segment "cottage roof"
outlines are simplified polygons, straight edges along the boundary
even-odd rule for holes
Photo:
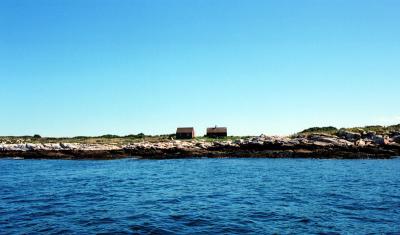
[[[214,127],[210,128],[207,128],[207,133],[210,134],[223,133],[227,133],[227,128],[225,127]]]
[[[179,127],[181,128],[177,128],[177,133],[191,133],[195,130],[194,129],[193,127]]]

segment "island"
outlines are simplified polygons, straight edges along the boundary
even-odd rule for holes
[[[400,124],[391,126],[368,126],[360,128],[352,128],[318,127],[310,128],[290,136],[269,136],[263,134],[259,136],[230,136],[222,138],[216,138],[198,137],[186,140],[177,140],[174,135],[147,136],[143,134],[123,136],[107,135],[96,137],[89,137],[81,136],[69,138],[57,138],[36,136],[10,136],[0,137],[0,158],[31,159],[116,159],[127,158],[150,159],[197,158],[316,158],[349,159],[389,159],[400,155]]]

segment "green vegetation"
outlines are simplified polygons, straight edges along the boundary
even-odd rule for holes
[[[146,141],[152,143],[169,141],[175,139],[175,134],[159,135],[151,136],[141,133],[137,134],[134,134],[123,136],[109,134],[100,136],[87,136],[65,137],[43,137],[37,134],[33,136],[10,136],[0,137],[0,143],[14,144],[33,143],[70,143],[93,144],[125,145],[131,143]],[[400,124],[396,125],[388,126],[370,126],[351,128],[346,128],[338,129],[332,126],[326,127],[315,127],[304,130],[292,136],[316,134],[321,134],[338,135],[339,130],[344,130],[358,133],[371,132],[371,131],[381,135],[387,135],[393,132],[400,132]],[[230,136],[223,138],[210,138],[205,136],[203,137],[196,137],[194,140],[210,142],[218,140],[225,141],[234,141],[240,139],[247,138],[250,136]]]
[[[376,125],[372,126],[359,127],[349,128],[344,128],[338,129],[334,127],[330,126],[331,127],[315,127],[304,130],[298,133],[299,135],[320,134],[324,134],[337,135],[340,130],[343,130],[363,134],[361,133],[375,132],[376,134],[383,135],[387,135],[391,133],[391,132],[400,131],[400,124],[397,125],[385,126]]]
[[[247,138],[250,136],[231,136],[216,138],[212,138],[205,136],[201,136],[203,137],[195,137],[195,140],[210,142],[217,141],[215,140],[228,141],[233,141],[245,138]]]
[[[378,134],[388,134],[391,132],[396,131],[400,131],[400,124],[396,125],[388,126],[381,126],[377,125],[373,126],[368,126],[360,128],[350,128],[346,129],[346,130],[358,133],[362,133],[363,131],[368,132],[375,132]]]
[[[0,143],[16,144],[25,143],[70,143],[93,144],[102,144],[123,145],[131,143],[144,141],[155,142],[162,142],[170,140],[172,136],[175,137],[175,135],[168,135],[150,136],[140,133],[141,134],[133,135],[121,136],[108,134],[100,136],[87,136],[65,137],[41,137],[40,135],[28,136],[8,136],[0,137]]]
[[[36,144],[41,143],[70,143],[93,144],[102,144],[121,145],[125,145],[131,143],[140,142],[144,141],[156,143],[157,142],[164,142],[176,139],[175,134],[160,135],[156,135],[152,136],[141,133],[137,134],[122,136],[108,134],[100,136],[87,136],[65,137],[40,137],[40,135],[28,136],[10,136],[0,137],[0,143],[15,144],[32,143]],[[211,142],[217,140],[227,141],[228,140],[233,141],[246,137],[238,136],[230,136],[223,138],[208,138],[210,137],[197,137],[192,140]]]
[[[314,127],[306,129],[299,133],[300,134],[310,134],[319,133],[335,135],[338,131],[338,129],[334,127],[330,126],[328,127]]]

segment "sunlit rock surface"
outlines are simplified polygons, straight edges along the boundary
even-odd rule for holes
[[[259,135],[261,136],[243,138],[234,140],[222,140],[208,141],[195,139],[186,141],[174,140],[155,142],[142,141],[124,145],[102,144],[58,143],[43,143],[39,144],[25,143],[10,144],[0,143],[0,156],[19,156],[37,158],[66,158],[70,159],[79,158],[106,158],[108,159],[133,156],[152,158],[195,157],[205,156],[206,157],[314,157],[329,158],[340,157],[357,158],[372,157],[383,158],[400,155],[399,146],[400,135],[386,136],[378,135],[371,133],[360,134],[348,132],[342,132],[338,136],[326,134],[320,134],[300,135],[292,137]]]

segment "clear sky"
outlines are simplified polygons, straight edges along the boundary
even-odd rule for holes
[[[53,0],[0,0],[0,135],[24,135],[63,136],[140,133],[155,134],[174,133],[177,126],[194,126],[199,134],[204,134],[206,127],[215,125],[228,126],[229,135],[290,134],[308,127],[331,125],[341,127],[400,123],[400,0],[275,0]]]

